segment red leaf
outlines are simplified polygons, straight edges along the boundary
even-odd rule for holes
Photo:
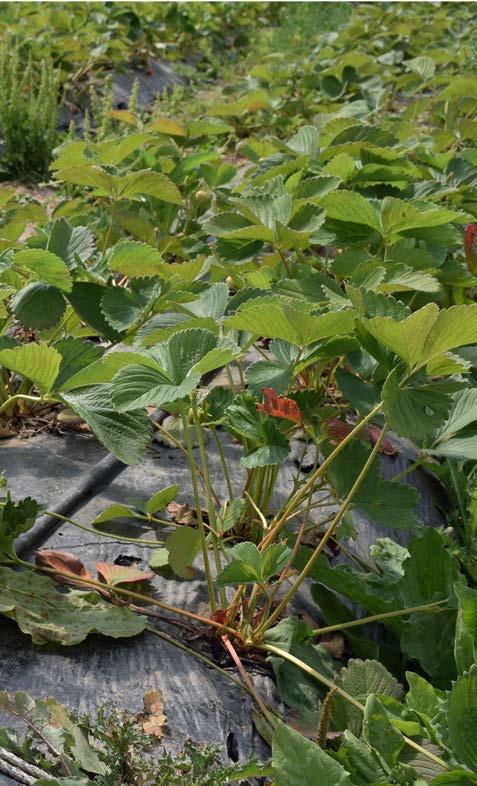
[[[342,442],[349,433],[353,430],[354,426],[339,419],[335,418],[328,421],[326,425],[328,434],[332,442],[337,443]],[[373,425],[367,425],[361,434],[361,438],[365,437],[368,442],[374,447],[381,434],[381,429]],[[399,454],[398,450],[389,439],[385,438],[380,448],[380,453],[385,455],[394,456]]]
[[[36,553],[35,561],[38,566],[45,567],[58,571],[74,574],[80,578],[89,579],[94,579],[78,557],[73,553],[44,549]],[[85,587],[81,582],[58,575],[54,577],[57,582],[78,586]]]
[[[264,412],[272,416],[290,420],[296,423],[302,423],[302,415],[298,406],[294,400],[277,394],[275,390],[271,388],[264,388],[262,391],[265,403],[256,405],[257,411]]]
[[[399,451],[388,438],[384,438],[380,448],[380,453],[386,455],[392,456],[399,455]],[[373,425],[367,425],[366,428],[368,439],[371,445],[375,445],[381,434],[381,429]]]
[[[136,568],[111,563],[99,562],[95,562],[94,565],[98,573],[98,579],[111,586],[128,583],[135,583],[153,578],[155,574],[149,571],[141,571]]]

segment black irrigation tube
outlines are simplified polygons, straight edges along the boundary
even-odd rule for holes
[[[106,487],[129,466],[122,462],[111,453],[109,453],[84,475],[78,484],[64,496],[61,502],[51,508],[51,512],[64,516],[69,516],[79,509]],[[47,540],[64,522],[53,516],[45,514],[39,518],[29,530],[18,537],[15,542],[15,549],[18,556],[23,557],[28,555]],[[158,409],[151,417],[154,422],[162,423],[170,413],[162,409]],[[221,368],[204,376],[204,383],[209,384],[223,369]]]

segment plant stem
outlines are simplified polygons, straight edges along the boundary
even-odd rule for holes
[[[166,435],[174,444],[186,457],[189,461],[189,456],[187,451],[185,447],[166,429],[159,422],[152,421],[154,429],[156,428]],[[205,482],[204,475],[202,470],[194,460],[195,471],[197,472],[200,478],[202,484],[205,490]],[[217,504],[220,506],[220,500],[218,496],[212,488],[212,493]]]
[[[234,493],[226,460],[222,445],[218,434],[215,427],[211,427],[212,436],[213,436],[219,455],[229,496],[230,499],[233,499]]]
[[[15,394],[7,399],[0,407],[0,414],[4,411],[13,403],[18,400],[22,400],[22,399],[35,402],[42,402],[45,400],[41,397],[39,397],[23,394]]]
[[[196,396],[193,393],[191,398],[193,419],[198,442],[201,459],[202,469],[204,474],[208,508],[209,520],[211,527],[211,538],[217,575],[221,574],[222,568],[219,549],[217,542],[217,526],[216,513],[211,488],[211,481],[207,456],[203,436],[202,428],[200,424],[197,408]],[[221,608],[227,608],[227,601],[224,587],[219,587],[219,596]]]
[[[138,538],[123,536],[112,533],[100,531],[82,524],[70,518],[51,511],[45,511],[45,515],[47,515],[64,522],[69,523],[78,528],[87,532],[97,535],[105,536],[120,541],[134,543],[143,546],[156,546],[156,547],[164,545],[162,542]]]
[[[181,410],[182,420],[187,452],[195,503],[198,526],[201,539],[201,545],[209,597],[212,612],[216,611],[216,602],[212,575],[211,572],[205,530],[202,515],[201,502],[197,480],[197,474],[195,470],[195,462],[192,451],[192,443],[187,415],[184,402],[182,400],[181,405]]]
[[[218,623],[211,619],[186,610],[160,601],[150,596],[145,595],[117,586],[112,588],[105,584],[93,579],[84,578],[68,572],[46,567],[34,565],[21,560],[17,559],[17,563],[29,569],[55,576],[60,576],[69,579],[77,584],[80,583],[95,589],[99,589],[103,592],[108,589],[116,595],[123,596],[143,603],[149,605],[157,606],[165,610],[210,626],[235,637],[239,636],[237,631],[224,624]]]
[[[221,638],[224,645],[237,668],[242,678],[244,684],[247,686],[250,693],[254,698],[265,718],[269,718],[269,713],[260,695],[257,691],[251,679],[247,673],[235,649],[229,640],[227,635],[223,635]]]
[[[296,580],[284,597],[268,620],[260,629],[261,633],[273,625],[283,612],[291,599],[296,593],[301,585],[312,569],[319,556],[323,551],[328,541],[333,535],[335,531],[349,507],[353,498],[359,489],[367,473],[380,449],[386,430],[386,424],[384,424],[381,433],[372,450],[350,490],[341,507],[334,517],[329,527]]]
[[[441,607],[443,603],[447,603],[447,599],[443,600],[408,608],[383,613],[369,616],[363,618],[329,626],[313,630],[313,635],[316,636],[327,634],[336,631],[340,631],[359,626],[389,619],[408,615],[414,613],[421,613],[425,612],[432,613],[438,613],[447,609]]]
[[[286,651],[272,645],[266,644],[258,645],[258,649],[278,656],[292,663],[303,671],[316,679],[330,689],[335,689],[335,693],[340,695],[359,710],[364,713],[365,709],[364,705],[332,681],[318,672],[307,664]],[[422,755],[434,762],[445,770],[451,770],[450,766],[442,760],[411,739],[403,735],[404,742]]]
[[[276,534],[285,524],[288,518],[296,506],[302,502],[307,496],[310,490],[314,485],[317,479],[321,476],[336,457],[352,440],[361,430],[379,411],[381,407],[381,402],[362,419],[336,447],[332,452],[314,472],[310,476],[304,485],[289,499],[284,508],[279,514],[275,525],[270,531],[260,545],[261,549],[265,547],[274,540]]]

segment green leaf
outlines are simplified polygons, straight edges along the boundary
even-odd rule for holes
[[[287,143],[287,147],[299,155],[306,155],[313,159],[317,159],[319,152],[319,131],[315,126],[307,125],[303,125],[299,130]]]
[[[422,357],[427,361],[450,350],[477,342],[477,304],[456,306],[440,311],[430,333],[429,331],[422,352]]]
[[[477,775],[474,775],[466,770],[452,770],[452,771],[441,774],[432,779],[429,786],[476,786],[477,782]]]
[[[447,700],[447,728],[444,738],[445,743],[457,761],[474,772],[477,770],[477,750],[475,744],[475,740],[477,736],[477,665],[473,664],[469,672],[461,676],[454,684]]]
[[[192,579],[194,575],[192,564],[195,558],[199,554],[201,547],[201,537],[199,531],[186,526],[180,526],[166,539],[166,547],[169,553],[169,564],[175,574],[184,579]]]
[[[233,560],[216,579],[219,586],[231,585],[245,583],[258,583],[263,584],[273,576],[281,572],[288,562],[291,556],[291,549],[280,543],[273,544],[262,552],[252,543],[247,542],[238,544],[228,551],[228,555]]]
[[[295,617],[287,617],[265,633],[264,641],[294,656],[328,678],[333,680],[334,674],[333,660],[328,651],[320,644],[313,644],[313,631],[305,622]],[[315,678],[280,656],[273,654],[268,659],[272,664],[275,673],[277,684],[277,690],[281,698],[288,706],[296,709],[301,715],[303,711],[315,713],[323,694],[322,686]]]
[[[23,633],[30,635],[34,644],[61,644],[67,646],[77,645],[85,639],[89,633],[98,633],[115,638],[135,636],[142,632],[147,624],[147,618],[136,614],[123,606],[116,606],[106,601],[96,592],[85,592],[73,590],[66,593],[58,592],[53,581],[48,578],[36,575],[31,571],[17,572],[7,567],[0,567],[0,613],[15,620]],[[29,601],[25,602],[25,592]]]
[[[266,305],[256,305],[250,300],[232,316],[227,318],[224,323],[226,326],[247,331],[258,336],[265,336],[271,338],[279,338],[297,346],[307,346],[316,341],[338,335],[345,335],[353,332],[354,319],[355,315],[353,311],[332,312],[316,316],[310,315],[285,305],[274,304]]]
[[[149,405],[159,407],[186,397],[196,388],[200,380],[200,375],[192,375],[183,382],[177,385],[172,384],[159,367],[153,368],[137,364],[131,364],[123,367],[115,376],[112,383],[111,399],[115,409],[119,412],[129,412]]]
[[[353,786],[346,770],[315,743],[308,740],[293,729],[280,721],[274,734],[272,746],[272,763],[275,775],[276,786],[317,786],[317,775],[319,775],[319,786]]]
[[[248,386],[251,391],[257,394],[264,388],[272,388],[280,394],[286,394],[292,381],[291,366],[273,360],[271,361],[259,361],[248,366],[245,373],[245,379]]]
[[[69,301],[81,319],[88,325],[99,335],[113,342],[117,342],[120,338],[120,334],[112,328],[103,315],[101,308],[103,298],[107,290],[105,286],[90,282],[75,282],[71,292],[68,296]]]
[[[152,428],[151,423],[145,411],[137,410],[132,412],[120,413],[114,411],[111,401],[111,384],[103,384],[83,388],[63,394],[63,398],[70,408],[88,423],[98,438],[115,456],[126,464],[138,464],[142,459],[146,450],[150,444],[152,436]]]
[[[368,697],[365,707],[363,726],[363,736],[372,747],[377,751],[388,766],[393,766],[397,763],[398,757],[404,745],[404,740],[403,736],[391,723],[383,706],[374,694]]]
[[[379,474],[379,459],[376,459],[373,463],[353,498],[352,505],[357,508],[375,521],[386,527],[414,529],[418,522],[414,510],[418,502],[418,494],[414,488],[396,482],[383,480]],[[345,497],[349,492],[370,452],[369,448],[355,441],[345,447],[333,461],[328,471],[328,476],[340,496]]]
[[[464,671],[469,671],[473,664],[477,662],[477,590],[471,588],[461,584],[455,586],[455,590],[459,603],[456,625],[454,648],[454,655],[458,670],[461,675]]]
[[[58,374],[53,385],[55,390],[60,390],[67,381],[86,367],[100,359],[103,354],[103,348],[92,342],[70,336],[55,343],[54,347],[61,355],[61,362]]]
[[[133,278],[148,276],[161,276],[161,269],[164,265],[161,254],[154,248],[144,243],[126,240],[119,243],[113,247],[108,255],[108,265],[110,269],[123,275]]]
[[[35,500],[30,497],[25,498],[16,503],[14,503],[8,494],[6,500],[0,510],[0,558],[9,559],[13,558],[15,553],[14,542],[17,536],[24,532],[28,531],[33,525],[39,512],[41,511],[41,507]]]
[[[154,197],[164,202],[180,205],[182,204],[182,197],[176,185],[165,175],[161,173],[148,170],[135,171],[122,176],[115,176],[115,186],[117,195],[121,199],[126,199],[137,200],[144,195]]]
[[[92,255],[95,249],[95,239],[93,233],[85,227],[81,226],[77,226],[73,227],[65,218],[59,218],[54,221],[48,241],[47,251],[51,252],[64,261],[69,269],[76,267],[78,258],[81,262],[86,262]]]
[[[349,191],[335,191],[324,196],[320,201],[321,206],[325,209],[329,218],[348,223],[352,223],[367,226],[381,234],[382,232],[381,221],[378,213],[374,206],[364,197],[357,193]]]
[[[143,313],[142,305],[138,301],[134,294],[122,287],[110,287],[106,289],[101,302],[101,309],[104,316],[113,329],[119,332],[123,332],[135,324],[140,318]]]
[[[126,518],[130,519],[134,517],[134,511],[129,507],[123,504],[115,503],[106,508],[97,516],[96,516],[92,522],[93,526],[120,518]]]
[[[443,692],[435,688],[426,680],[418,674],[411,672],[406,672],[406,678],[409,685],[409,690],[406,696],[406,703],[408,707],[431,720],[435,717],[439,710],[439,702],[444,696]]]
[[[383,387],[382,393],[383,411],[389,426],[400,435],[409,437],[415,440],[423,440],[434,434],[441,424],[447,417],[451,403],[450,396],[441,390],[439,385],[422,385],[418,387],[401,387],[398,382],[399,374],[399,369],[390,374]]]
[[[155,493],[148,501],[145,507],[145,511],[148,515],[152,515],[165,509],[169,503],[175,499],[179,491],[179,485],[175,484],[167,487]]]
[[[45,344],[29,343],[10,349],[0,350],[0,364],[34,382],[41,394],[45,394],[50,391],[58,374],[62,358],[60,353],[55,349]]]
[[[25,249],[16,253],[14,257],[14,264],[21,267],[25,268],[33,274],[36,280],[40,280],[65,292],[70,292],[72,284],[67,266],[62,259],[52,252],[41,249]]]
[[[156,570],[164,567],[169,564],[169,552],[167,548],[154,548],[154,549],[150,558],[148,564],[151,569]]]
[[[66,302],[60,290],[42,282],[33,282],[17,292],[11,299],[11,307],[16,318],[23,327],[38,330],[46,329],[58,323],[66,310]]]
[[[433,342],[434,340],[434,328],[438,315],[438,306],[434,303],[430,303],[400,322],[388,317],[378,317],[361,321],[368,332],[379,342],[393,351],[411,368],[430,359],[430,355],[425,352],[425,343],[432,329]],[[444,349],[433,354],[441,354]]]
[[[397,681],[385,668],[382,664],[375,660],[359,660],[351,659],[348,664],[335,679],[336,684],[361,703],[366,704],[369,697],[379,695],[388,696],[400,699],[403,693],[402,687]],[[335,705],[335,723],[342,729],[347,728],[357,736],[361,734],[363,726],[363,712],[336,693],[334,701]],[[374,742],[370,740],[370,744],[374,746]]]
[[[361,784],[384,783],[386,779],[386,771],[379,761],[375,751],[363,741],[355,736],[350,730],[346,729],[343,735],[342,742],[337,755],[337,759],[343,764],[349,772],[354,782]]]

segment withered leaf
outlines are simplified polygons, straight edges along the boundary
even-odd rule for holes
[[[99,562],[95,562],[94,565],[98,573],[98,579],[104,582],[110,586],[114,586],[127,583],[136,583],[141,581],[148,580],[154,577],[154,573],[147,571],[142,571],[136,568],[112,563]]]
[[[164,726],[166,725],[167,721],[161,696],[159,691],[152,690],[145,693],[143,698],[144,714],[138,717],[146,734],[153,735],[158,738],[162,738]]]

